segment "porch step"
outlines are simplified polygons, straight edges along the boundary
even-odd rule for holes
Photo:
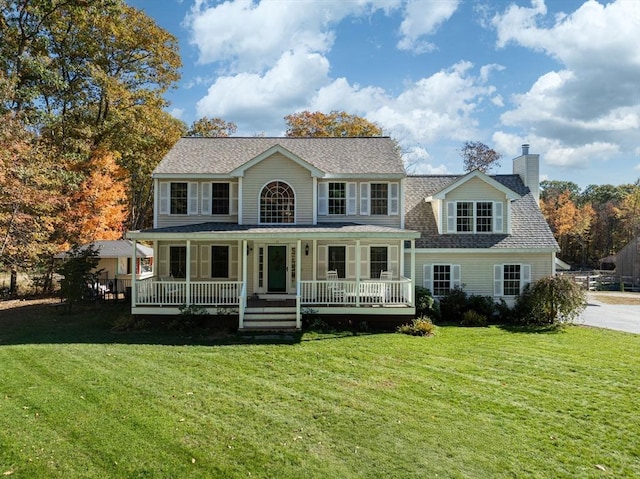
[[[260,307],[250,307],[245,309],[244,324],[244,330],[296,330],[296,307]]]

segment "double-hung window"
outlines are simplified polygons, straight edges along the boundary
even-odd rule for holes
[[[188,183],[174,183],[176,182],[170,184],[170,214],[181,214],[186,215],[188,211],[187,209],[188,201]]]
[[[494,296],[515,296],[519,295],[525,286],[531,282],[531,266],[527,264],[501,264],[499,265],[494,265]]]
[[[385,246],[381,247],[375,246],[370,246],[370,278],[379,278],[381,271],[385,271],[389,269],[388,266],[388,248]]]
[[[230,187],[229,183],[212,183],[211,195],[211,213],[214,215],[229,215],[230,193]]]
[[[330,182],[328,185],[328,215],[346,215],[346,184],[341,182]]]
[[[503,233],[503,203],[490,201],[452,201],[447,203],[447,232],[452,233]]]
[[[224,246],[213,245],[211,248],[211,278],[229,278],[229,246]]]
[[[370,187],[371,203],[371,215],[388,215],[388,183],[371,183]]]
[[[174,278],[186,278],[186,246],[171,246],[169,249],[169,267],[170,275]]]
[[[346,278],[346,250],[345,246],[328,246],[328,265],[327,267],[329,271],[336,270],[339,278]]]
[[[434,297],[441,297],[445,295],[451,290],[461,286],[461,270],[460,265],[450,264],[425,264],[423,270],[423,286],[431,291]]]

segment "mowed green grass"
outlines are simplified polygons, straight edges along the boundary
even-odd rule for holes
[[[391,334],[305,334],[289,342],[157,332],[110,333],[108,323],[115,313],[108,308],[69,316],[53,315],[49,309],[31,316],[20,313],[0,315],[0,473],[13,478],[419,478],[559,478],[640,477],[640,336],[573,326],[559,332],[536,333],[506,330],[496,327],[472,329],[440,326],[435,337],[422,338]]]

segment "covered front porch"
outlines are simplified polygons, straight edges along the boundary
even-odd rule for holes
[[[412,316],[415,312],[413,272],[415,268],[415,239],[419,233],[394,228],[349,224],[344,225],[282,226],[249,226],[208,224],[130,232],[127,236],[135,242],[145,240],[153,243],[157,259],[153,277],[134,281],[132,285],[132,314],[175,315],[188,306],[205,308],[212,315],[238,314],[238,329],[275,326],[301,329],[302,314],[309,312],[325,315],[345,315],[352,314]],[[404,252],[406,246],[410,248],[409,277],[405,277]],[[264,300],[258,308],[256,300]]]

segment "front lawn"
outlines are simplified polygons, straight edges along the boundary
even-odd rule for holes
[[[27,310],[0,314],[0,475],[18,478],[201,478],[432,478],[539,478],[640,477],[640,423],[638,419],[638,392],[640,388],[640,336],[573,326],[559,332],[524,332],[497,328],[440,327],[433,338],[388,334],[306,334],[288,341],[213,337],[163,332],[111,333],[107,323],[118,311],[100,310],[72,316],[53,314],[49,305],[39,315]]]

